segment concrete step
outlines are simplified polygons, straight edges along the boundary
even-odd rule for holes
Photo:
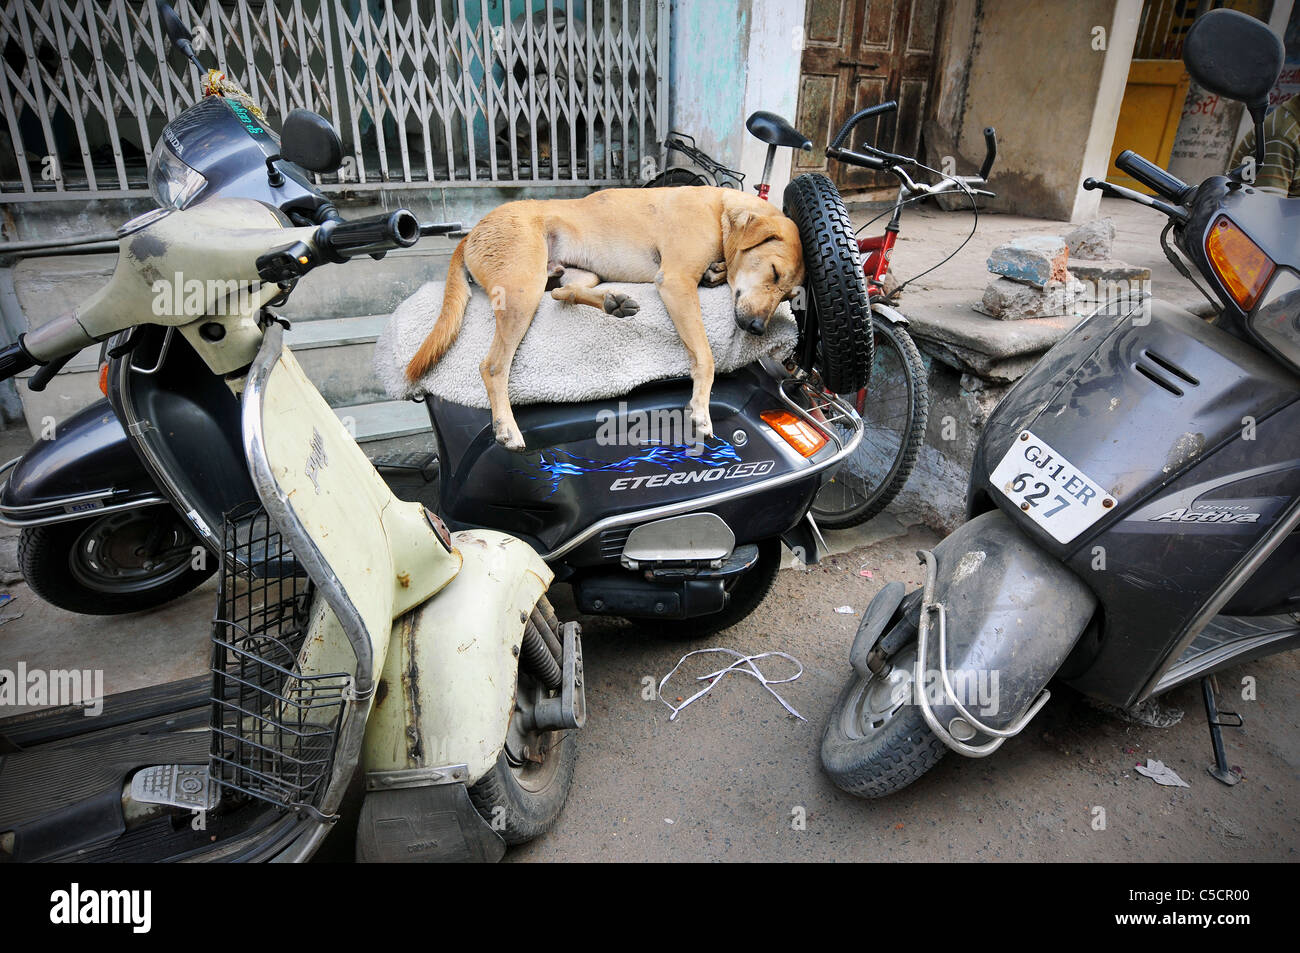
[[[410,401],[388,401],[384,400],[333,408],[335,413],[352,434],[358,443],[365,444],[422,434],[430,432],[430,421],[424,404]]]
[[[286,341],[307,374],[332,407],[386,400],[387,396],[373,372],[373,354],[375,341],[389,318],[389,314],[373,314],[353,317],[291,322],[291,328],[286,334]]]

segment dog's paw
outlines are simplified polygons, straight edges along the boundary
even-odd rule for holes
[[[701,284],[707,287],[713,287],[726,282],[727,278],[726,261],[718,261],[709,266],[701,279]]]
[[[526,448],[522,435],[515,426],[496,420],[494,424],[494,435],[496,442],[505,449],[514,452],[523,452]]]
[[[713,430],[710,416],[707,410],[699,411],[691,409],[691,420],[695,435],[699,439],[707,438],[713,436]]]
[[[625,294],[611,291],[604,296],[604,310],[612,316],[631,317],[639,312],[639,304],[629,296]]]

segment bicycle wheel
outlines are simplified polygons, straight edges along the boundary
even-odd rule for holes
[[[852,394],[867,386],[873,361],[869,302],[862,272],[863,265],[847,210],[832,181],[824,175],[809,172],[793,179],[784,192],[783,211],[799,228],[804,255],[806,292],[804,309],[797,307],[798,299],[791,305],[801,329],[795,355],[806,371],[818,370],[825,389],[838,394]]]
[[[680,167],[671,167],[651,178],[644,183],[643,187],[650,188],[703,185],[711,184],[705,176],[692,170]]]
[[[864,426],[863,440],[816,495],[810,510],[822,528],[841,529],[858,525],[878,514],[892,501],[911,475],[924,434],[928,412],[928,391],[925,366],[914,343],[905,330],[873,315],[874,356],[869,390],[859,392],[856,404]]]

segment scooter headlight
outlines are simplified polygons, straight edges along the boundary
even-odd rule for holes
[[[1300,275],[1288,269],[1279,269],[1260,305],[1248,319],[1249,328],[1263,343],[1296,369],[1300,369]]]
[[[151,194],[160,207],[185,208],[199,195],[207,184],[206,178],[175,155],[164,140],[156,146],[150,162],[148,181]]]

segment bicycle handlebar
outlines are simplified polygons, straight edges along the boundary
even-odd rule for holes
[[[986,181],[996,158],[997,152],[997,142],[995,128],[990,126],[983,130],[986,147],[986,155],[979,171],[979,178]]]
[[[850,164],[878,171],[882,171],[888,169],[889,163],[884,159],[830,146],[824,151],[827,157]]]
[[[890,100],[874,106],[865,108],[854,114],[844,123],[831,143],[829,148],[839,149],[854,127],[864,120],[883,113],[897,110],[899,104],[894,100]]]

